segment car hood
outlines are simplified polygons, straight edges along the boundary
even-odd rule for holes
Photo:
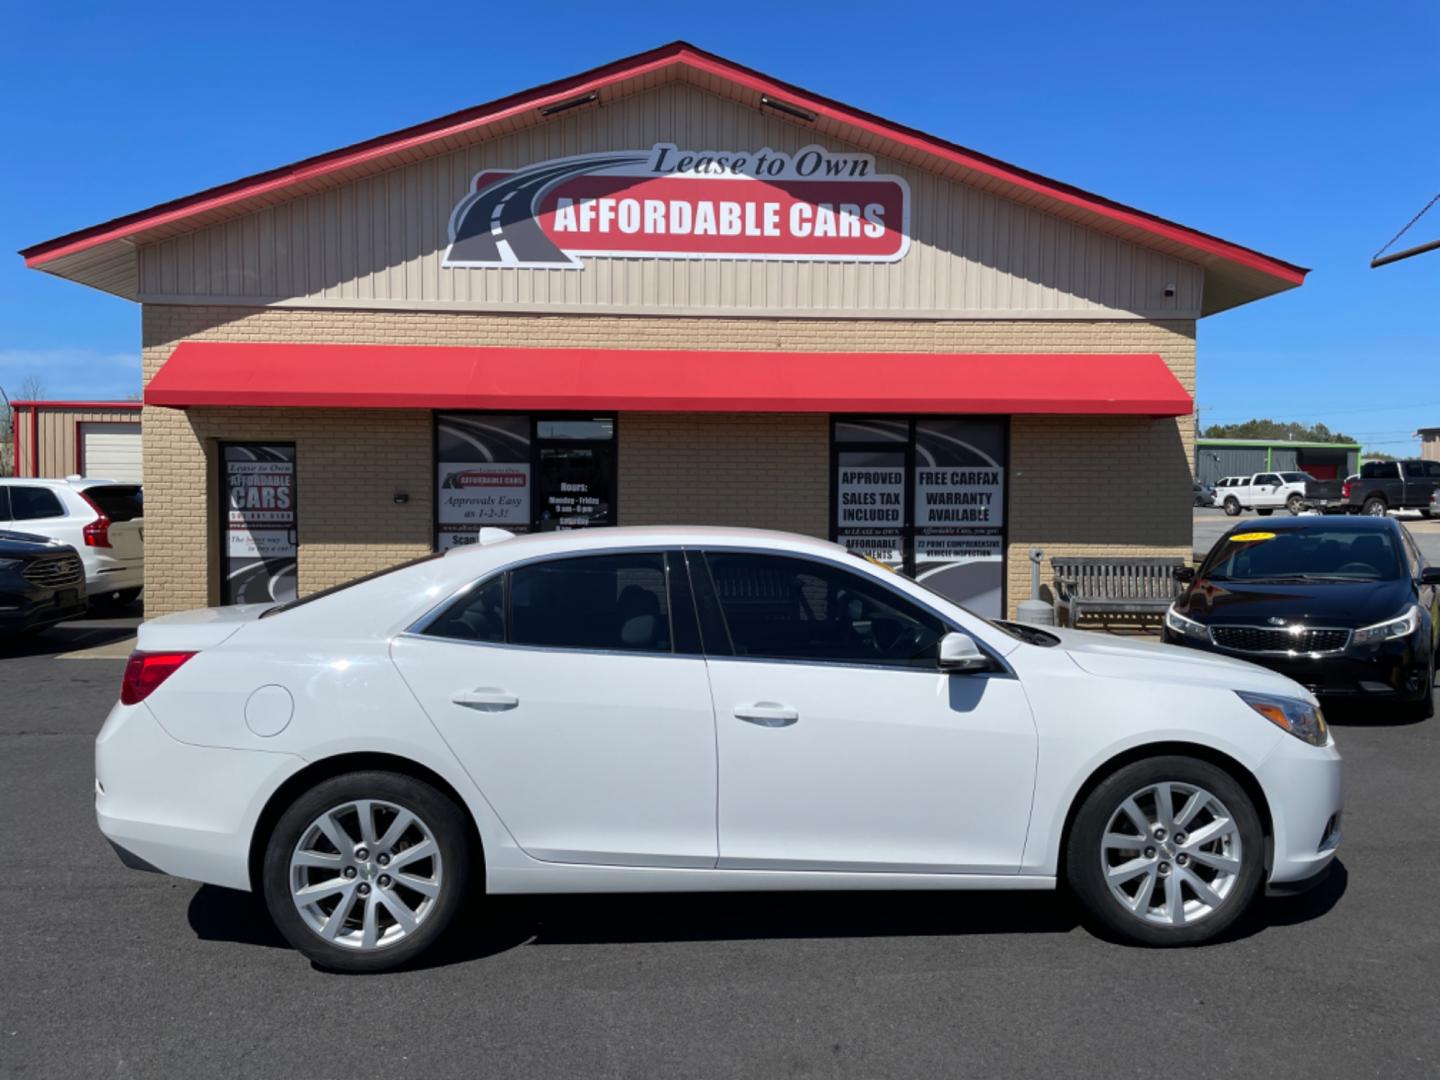
[[[1191,618],[1210,624],[1231,623],[1265,625],[1271,617],[1293,622],[1352,627],[1366,626],[1395,616],[1414,600],[1409,580],[1355,582],[1253,583],[1201,580],[1190,588],[1177,604],[1177,610]]]
[[[1217,654],[1168,645],[1152,640],[1116,638],[1112,635],[1046,627],[1060,639],[1060,645],[1081,670],[1100,677],[1149,681],[1277,694],[1314,701],[1312,695],[1293,680],[1263,667]]]
[[[68,546],[48,537],[10,530],[0,530],[0,555],[28,555],[53,554],[61,550],[68,550]]]

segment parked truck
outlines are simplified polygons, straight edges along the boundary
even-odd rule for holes
[[[1276,509],[1285,508],[1293,515],[1300,513],[1304,507],[1306,484],[1314,482],[1314,478],[1303,472],[1264,472],[1245,476],[1224,477],[1216,486],[1215,501],[1230,516],[1237,516],[1244,510],[1254,509],[1260,516],[1270,516]]]
[[[1380,516],[1391,510],[1415,509],[1428,519],[1434,512],[1432,497],[1440,486],[1440,461],[1412,460],[1372,462],[1363,465],[1358,475],[1347,479],[1342,486],[1342,503],[1344,512]]]

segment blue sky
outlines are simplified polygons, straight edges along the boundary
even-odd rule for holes
[[[1440,7],[1425,3],[1211,3],[1198,15],[1194,5],[821,3],[627,4],[251,4],[41,5],[5,0],[0,46],[0,135],[9,163],[0,173],[0,243],[8,252],[78,227],[505,94],[679,38],[842,101],[1314,269],[1303,288],[1201,322],[1199,399],[1205,424],[1265,415],[1328,424],[1396,454],[1414,449],[1408,432],[1440,421],[1440,251],[1373,272],[1368,258],[1440,188]],[[138,393],[139,313],[133,304],[30,270],[11,254],[0,261],[0,385],[13,394],[31,374],[50,396],[108,396]],[[1401,244],[1440,237],[1439,206]]]

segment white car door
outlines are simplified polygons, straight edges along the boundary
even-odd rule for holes
[[[981,675],[943,675],[936,666],[937,643],[949,627],[934,615],[868,573],[812,559],[718,549],[689,559],[700,603],[715,711],[719,760],[719,868],[1014,873],[1018,869],[1029,824],[1038,741],[1029,706],[1019,682],[1004,671]]]
[[[537,859],[559,862],[709,868],[716,864],[716,756],[714,721],[708,683],[687,591],[672,622],[665,553],[651,551],[567,557],[520,565],[477,585],[419,631],[398,636],[391,651],[399,670],[453,751],[521,848]]]

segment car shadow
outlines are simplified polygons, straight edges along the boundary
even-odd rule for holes
[[[851,891],[845,892],[680,893],[500,896],[478,898],[471,906],[469,915],[447,940],[406,968],[412,971],[482,960],[524,945],[629,944],[851,938],[1070,933],[1082,924],[1078,909],[1066,894],[1050,892]],[[204,885],[190,901],[189,922],[199,939],[267,947],[287,947],[258,896]],[[1299,896],[1263,899],[1218,940],[1227,941],[1248,937],[1270,925],[1292,925],[1318,918],[1335,906],[1346,887],[1345,869],[1337,862],[1331,874],[1316,888]]]
[[[129,619],[120,626],[117,618],[117,625],[97,625],[93,622],[80,620],[58,624],[38,633],[19,638],[0,639],[0,659],[55,656],[60,654],[107,645],[135,636],[136,619]]]
[[[1411,726],[1427,722],[1412,715],[1407,716],[1395,702],[1365,702],[1345,700],[1321,701],[1327,724],[1334,727],[1366,727],[1377,728]],[[1437,715],[1440,715],[1440,701],[1437,701]]]

